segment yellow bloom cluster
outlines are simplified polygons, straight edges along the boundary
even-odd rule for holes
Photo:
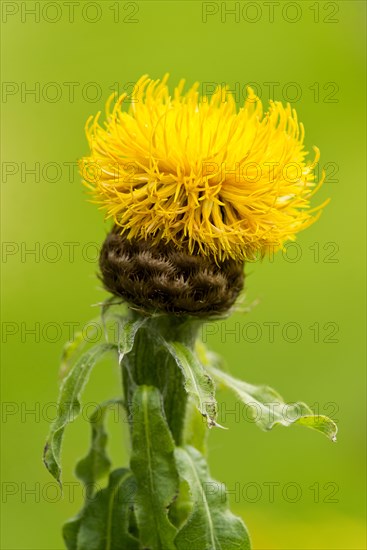
[[[179,247],[185,244],[192,253],[211,255],[220,260],[231,257],[238,260],[251,259],[294,238],[296,233],[308,226],[319,216],[322,206],[310,209],[310,198],[322,183],[323,177],[316,187],[314,171],[319,158],[319,150],[315,147],[315,160],[309,163],[305,162],[303,125],[298,122],[296,113],[290,106],[271,101],[268,112],[263,114],[262,103],[250,88],[243,107],[237,110],[234,98],[225,87],[219,86],[211,97],[200,97],[198,82],[184,94],[184,81],[180,82],[171,96],[167,88],[167,75],[161,80],[151,80],[145,75],[137,82],[131,95],[122,94],[113,105],[114,95],[109,100],[106,107],[106,123],[99,124],[100,113],[88,120],[86,130],[91,154],[80,161],[80,168],[84,182],[92,191],[95,201],[103,206],[128,238],[172,241]]]

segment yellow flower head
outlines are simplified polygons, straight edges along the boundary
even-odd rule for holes
[[[314,170],[319,158],[319,150],[315,147],[315,160],[309,164],[305,162],[303,125],[298,123],[296,113],[290,106],[271,101],[268,112],[264,114],[261,102],[250,88],[244,106],[237,111],[234,98],[225,87],[218,87],[212,98],[199,97],[198,83],[185,93],[183,79],[170,96],[165,75],[162,81],[143,76],[137,83],[131,96],[121,95],[112,108],[113,95],[106,105],[107,119],[103,126],[99,122],[100,113],[88,120],[86,129],[91,155],[81,160],[80,167],[84,182],[92,190],[95,200],[103,206],[128,238],[171,241],[179,247],[185,244],[191,252],[211,255],[220,260],[231,257],[238,260],[253,259],[255,255],[279,247],[317,219],[323,205],[310,210],[310,199],[323,180],[316,187]],[[129,109],[122,109],[124,102],[129,104]]]

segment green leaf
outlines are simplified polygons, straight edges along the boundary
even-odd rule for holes
[[[217,404],[215,398],[215,388],[213,380],[204,369],[197,356],[193,351],[180,342],[165,342],[165,345],[172,354],[183,373],[185,380],[185,388],[187,392],[194,401],[199,411],[206,419],[209,427],[218,426],[216,422],[217,412]]]
[[[105,417],[108,411],[117,404],[123,407],[123,401],[120,399],[112,399],[101,403],[91,416],[90,420],[92,431],[91,446],[87,456],[80,460],[77,464],[75,472],[77,477],[87,486],[89,496],[93,490],[95,482],[107,474],[110,470],[111,462],[106,453],[106,447],[108,438],[104,426]]]
[[[61,448],[64,431],[66,426],[76,418],[80,412],[80,396],[85,385],[89,377],[91,370],[99,358],[104,354],[112,350],[116,350],[116,346],[112,344],[99,344],[86,352],[76,363],[62,384],[58,401],[58,416],[52,425],[44,451],[44,462],[48,470],[59,483],[60,481],[61,471],[60,460]]]
[[[134,507],[139,533],[140,541],[143,547],[155,550],[176,550],[173,541],[177,531],[168,518],[168,508],[176,496],[178,489],[178,479],[174,459],[174,442],[164,417],[162,402],[158,389],[150,386],[138,386],[133,396],[132,409],[133,420],[132,427],[132,447],[131,468],[136,478],[137,488]]]
[[[176,463],[180,477],[188,483],[194,503],[191,514],[176,536],[175,542],[177,550],[250,550],[250,541],[246,528],[241,519],[233,515],[229,510],[224,485],[213,480],[209,476],[205,459],[197,450],[189,446],[182,448],[176,447],[175,452]]]
[[[64,524],[62,529],[62,533],[67,550],[77,550],[77,541],[78,535],[82,520],[82,512],[75,517],[69,520]]]
[[[207,367],[215,379],[229,389],[233,391],[246,406],[246,416],[264,430],[269,430],[278,425],[289,426],[293,424],[303,425],[321,432],[333,441],[336,441],[337,427],[335,423],[329,418],[323,415],[315,415],[311,409],[303,402],[299,402],[287,404],[277,392],[268,386],[255,386],[241,381],[214,367]]]
[[[109,482],[107,487],[97,492],[93,499],[89,501],[83,511],[77,536],[77,545],[75,550],[138,550],[140,546],[138,541],[128,532],[129,516],[129,511],[132,505],[136,488],[135,480],[130,470],[120,468],[110,474]],[[64,529],[64,537],[70,535],[70,527],[66,527],[66,534]]]
[[[111,314],[110,318],[114,318],[118,323],[118,344],[119,364],[123,360],[124,356],[132,350],[134,344],[134,340],[137,332],[146,322],[148,318],[140,317],[134,320],[130,317],[124,316],[117,314]]]

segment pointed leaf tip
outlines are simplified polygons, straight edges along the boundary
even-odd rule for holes
[[[267,386],[256,386],[237,379],[217,368],[213,366],[207,366],[208,370],[216,381],[233,392],[242,402],[247,408],[246,415],[264,431],[270,431],[274,426],[281,425],[286,427],[296,424],[302,425],[323,433],[326,437],[335,442],[338,429],[334,421],[327,416],[314,414],[310,407],[303,402],[289,403],[285,402],[278,392]]]

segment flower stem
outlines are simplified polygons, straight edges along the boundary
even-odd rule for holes
[[[123,382],[125,398],[130,416],[133,422],[133,412],[131,408],[132,395],[136,385],[149,385],[157,387],[161,392],[167,422],[176,445],[181,445],[182,441],[187,404],[187,394],[185,389],[183,376],[172,355],[163,345],[163,340],[168,342],[173,341],[182,343],[193,348],[201,322],[188,316],[161,315],[149,318],[135,336],[133,349],[124,359],[122,365]],[[132,316],[135,320],[141,316],[135,311]]]

